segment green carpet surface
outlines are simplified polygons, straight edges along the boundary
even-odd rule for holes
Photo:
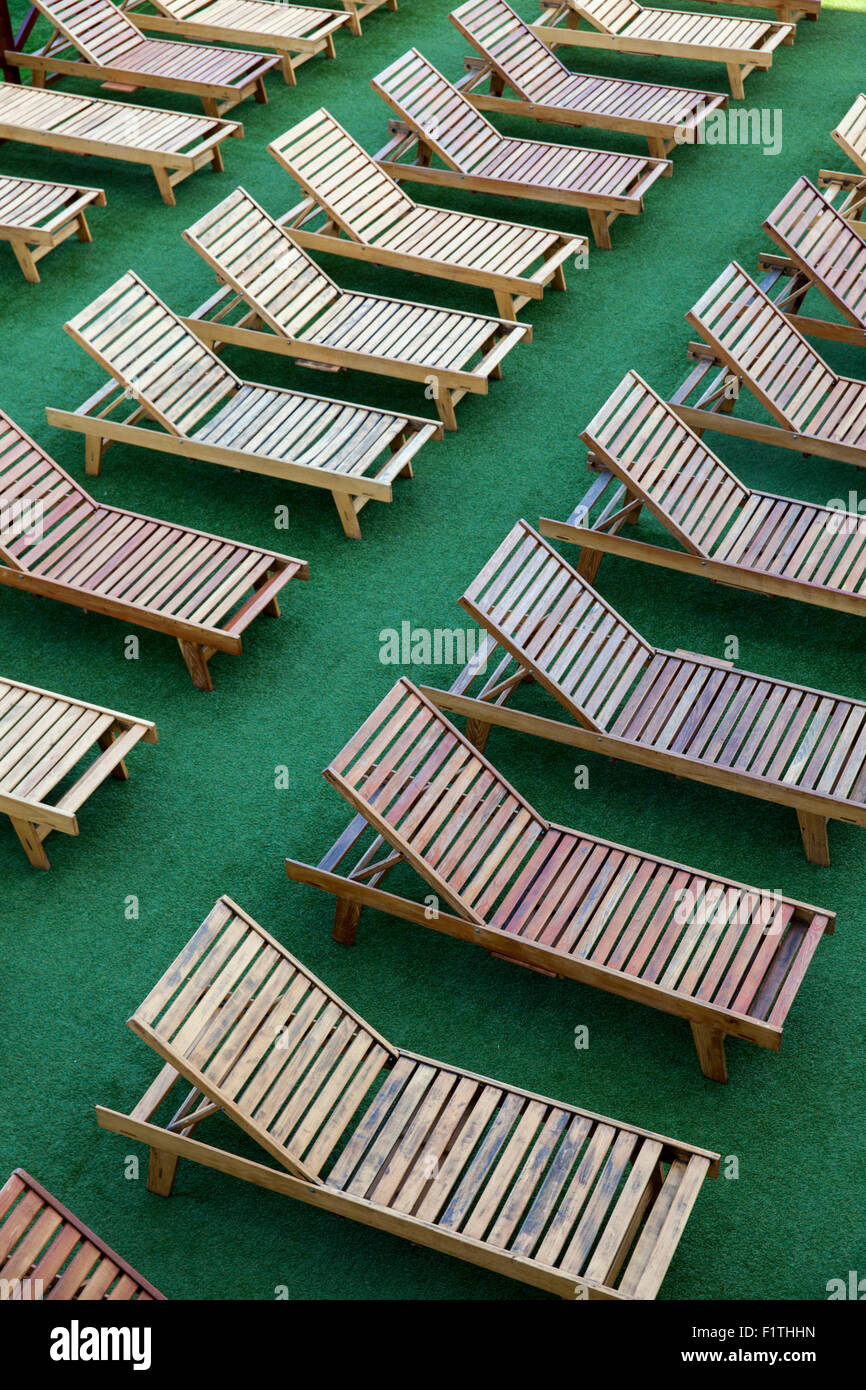
[[[348,809],[319,773],[403,670],[379,662],[382,629],[460,627],[459,595],[517,517],[566,516],[588,483],[579,432],[630,366],[667,394],[686,374],[687,310],[731,258],[752,272],[767,242],[760,223],[798,176],[848,165],[828,134],[865,84],[866,2],[825,3],[823,14],[746,83],[746,106],[782,112],[782,151],[720,145],[676,150],[673,175],[649,189],[644,215],[616,221],[611,252],[590,252],[590,270],[568,270],[568,290],[529,308],[536,340],[507,357],[503,380],[458,408],[459,432],[425,448],[388,506],[371,503],[362,514],[363,541],[346,541],[327,493],[118,445],[91,488],[96,498],[307,558],[312,582],[286,588],[281,621],[254,623],[240,658],[213,658],[214,694],[195,691],[171,639],[5,588],[0,595],[1,674],[156,720],[161,742],[132,751],[129,783],[107,782],[80,813],[81,837],[50,836],[51,873],[30,869],[6,820],[0,821],[0,1174],[25,1166],[171,1298],[268,1299],[283,1285],[292,1299],[519,1299],[543,1297],[528,1288],[186,1163],[170,1202],[145,1191],[146,1150],[96,1128],[93,1106],[132,1107],[160,1065],[124,1022],[223,891],[233,897],[394,1043],[736,1157],[738,1175],[705,1184],[661,1292],[664,1299],[825,1299],[827,1280],[866,1270],[863,1193],[866,834],[855,826],[830,825],[831,868],[806,863],[792,810],[496,730],[486,751],[507,778],[550,819],[837,910],[837,935],[823,939],[788,1019],[781,1054],[731,1041],[727,1087],[702,1079],[686,1022],[574,983],[539,977],[433,932],[368,912],[351,950],[331,940],[332,899],[286,881],[285,855],[316,862],[349,820]],[[199,173],[179,187],[176,208],[163,207],[148,169],[5,144],[0,172],[103,185],[109,206],[92,211],[93,245],[67,244],[42,262],[42,285],[27,286],[0,244],[0,405],[75,475],[84,479],[82,437],[48,428],[44,407],[76,408],[103,381],[100,369],[62,332],[62,324],[131,267],[177,310],[187,313],[213,291],[213,276],[179,234],[240,182],[274,215],[297,201],[297,190],[266,150],[267,141],[323,104],[372,152],[386,143],[387,110],[367,80],[414,44],[453,78],[468,48],[447,19],[449,0],[401,0],[400,12],[371,15],[361,39],[337,35],[338,60],[305,65],[293,90],[271,76],[268,105],[238,107],[246,139],[227,143],[225,174]],[[864,625],[853,617],[715,587],[695,579],[609,557],[598,576],[602,593],[653,643],[721,656],[734,636],[741,667],[865,698]],[[749,485],[822,503],[864,486],[850,466],[709,435],[708,441]],[[429,415],[421,387],[360,374],[318,375],[269,355],[231,351],[228,361],[244,377]],[[493,296],[454,284],[365,268],[330,256],[322,262],[342,285],[493,313]],[[726,90],[722,67],[582,52],[565,55],[571,68]],[[489,200],[411,186],[419,199],[588,234],[586,214],[545,204]],[[503,132],[578,144],[577,132],[496,118]],[[866,377],[863,349],[820,346],[837,370]],[[645,153],[641,141],[593,130],[582,143]],[[222,1119],[199,1137],[257,1152]],[[199,110],[193,98],[139,92],[142,104]],[[455,668],[410,668],[411,678],[450,685]],[[589,789],[575,790],[574,767],[589,766]],[[275,530],[276,508],[289,504],[289,531]],[[127,1155],[141,1157],[139,1180],[124,1176]],[[574,1049],[576,1026],[589,1027],[589,1050]],[[140,636],[139,659],[125,659],[128,633]],[[286,766],[290,787],[275,789],[276,769]],[[126,917],[131,894],[140,900],[138,920]],[[64,90],[99,91],[69,79]]]

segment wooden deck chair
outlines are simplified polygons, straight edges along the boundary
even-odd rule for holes
[[[59,184],[36,180],[0,176],[0,240],[8,241],[25,278],[30,283],[38,283],[40,278],[36,263],[73,234],[82,242],[92,242],[92,237],[87,222],[86,211],[89,206],[105,206],[105,195],[102,189]]]
[[[298,245],[311,249],[492,290],[499,317],[513,321],[529,301],[542,299],[546,287],[565,290],[565,262],[585,263],[589,243],[582,237],[416,203],[322,107],[270,143],[268,150],[308,196],[278,220]]]
[[[258,102],[267,102],[263,76],[281,61],[275,54],[259,54],[244,50],[146,38],[135,24],[112,0],[33,0],[36,7],[53,27],[48,42],[37,52],[6,51],[6,61],[32,71],[33,86],[44,87],[49,74],[74,76],[106,83],[184,93],[200,97],[206,115],[216,118],[251,96]]]
[[[16,1167],[0,1191],[0,1301],[97,1301],[165,1301],[165,1297],[24,1170]]]
[[[586,209],[596,246],[610,250],[610,226],[620,214],[638,215],[644,211],[643,197],[651,185],[671,168],[670,161],[502,136],[478,110],[417,51],[413,48],[370,82],[405,125],[398,125],[390,142],[375,158],[394,179],[465,189],[473,193],[530,199]],[[432,165],[434,155],[443,167]]]
[[[183,233],[184,239],[211,265],[223,287],[185,320],[200,338],[213,346],[228,343],[284,354],[305,365],[327,370],[352,369],[425,384],[446,429],[457,429],[455,407],[467,393],[487,395],[489,380],[502,377],[502,361],[519,342],[532,340],[529,325],[424,304],[342,290],[242,188],[239,188]]]
[[[526,116],[538,121],[613,130],[646,138],[650,156],[664,158],[679,143],[699,142],[704,121],[713,111],[727,108],[728,98],[722,94],[571,72],[505,0],[469,0],[448,16],[454,25],[480,55],[480,60],[466,59],[469,76],[459,86],[476,109]]]
[[[866,345],[866,241],[809,179],[801,177],[762,224],[783,255],[762,254],[759,259],[759,269],[767,272],[759,287],[769,295],[778,284],[782,293],[773,299],[795,327],[805,334],[861,346]],[[800,312],[809,288],[819,289],[847,323],[805,316]]]
[[[470,718],[469,739],[482,748],[491,725],[501,725],[796,809],[808,860],[828,864],[827,819],[866,826],[866,702],[743,671],[711,656],[653,648],[525,521],[518,522],[459,601],[506,654],[476,698],[464,696],[481,671],[475,662],[466,667],[450,692],[421,687],[439,708]],[[509,708],[507,703],[518,685],[531,678],[567,712],[569,723]]]
[[[43,843],[52,830],[78,836],[77,811],[109,776],[121,780],[129,779],[124,757],[140,740],[157,743],[157,732],[154,723],[0,677],[0,810],[8,816],[32,866],[46,870],[51,867]],[[98,755],[82,770],[76,780],[55,803],[45,799],[98,749]]]
[[[243,127],[236,122],[143,107],[4,82],[0,84],[0,139],[48,148],[64,154],[89,155],[147,165],[152,171],[165,204],[175,205],[175,186],[209,163],[218,172],[223,169],[222,142],[229,137],[243,137]]]
[[[671,399],[681,417],[697,431],[709,429],[863,467],[866,462],[866,382],[835,373],[796,327],[736,262],[731,262],[685,317],[706,342],[689,344],[689,356],[698,363]],[[778,424],[769,425],[732,414],[744,387]]]
[[[394,479],[412,475],[412,458],[429,438],[442,439],[442,427],[435,422],[244,381],[231,372],[139,278],[130,271],[63,327],[113,378],[74,412],[48,408],[48,423],[85,434],[86,470],[91,476],[99,473],[104,449],[117,441],[326,489],[332,493],[346,535],[360,539],[359,513],[368,500],[392,501]]]
[[[278,0],[152,0],[157,14],[139,12],[143,0],[124,0],[121,8],[131,16],[138,27],[146,31],[226,43],[240,43],[253,47],[265,47],[276,52],[280,60],[285,83],[296,86],[296,68],[319,54],[330,59],[335,58],[334,33],[351,22],[350,14],[300,4],[282,3]]]
[[[541,0],[542,16],[532,29],[553,48],[558,44],[588,46],[592,48],[654,57],[706,61],[725,65],[732,95],[739,100],[745,99],[744,81],[753,71],[770,69],[775,51],[782,43],[793,43],[796,30],[792,23],[646,7],[633,0]],[[803,6],[790,6],[792,15]],[[582,20],[589,28],[578,28]]]
[[[578,573],[593,583],[603,554],[614,554],[694,574],[719,583],[866,616],[866,521],[863,516],[747,488],[636,372],[629,372],[580,436],[589,449],[589,464],[599,473],[590,490],[565,523],[543,518],[538,526],[543,535],[582,546]],[[622,527],[635,522],[643,506],[683,550],[621,535]]]
[[[718,1175],[718,1155],[392,1046],[228,898],[222,898],[128,1023],[165,1061],[159,1075],[130,1115],[97,1107],[100,1127],[150,1145],[149,1190],[169,1195],[182,1157],[569,1299],[651,1299],[656,1296],[705,1177]],[[195,1138],[199,1125],[218,1109],[261,1147],[268,1162],[256,1162]],[[177,1107],[167,1099],[178,1080],[188,1093]],[[165,1122],[156,1118],[166,1101],[175,1114]]]
[[[857,172],[841,172],[829,170],[820,170],[818,182],[827,189],[828,196],[834,201],[839,200],[839,210],[864,235],[864,229],[861,225],[866,214],[866,94],[861,93],[838,125],[831,133],[831,137],[855,165]]]
[[[835,915],[546,821],[409,681],[401,679],[323,774],[358,813],[318,868],[287,859],[288,878],[319,887],[337,896],[334,937],[350,945],[364,904],[473,943],[516,963],[593,985],[689,1020],[704,1075],[719,1082],[727,1079],[724,1046],[727,1034],[778,1050],[784,1020],[821,935],[834,929]],[[386,874],[400,862],[411,866],[435,894],[438,912],[379,887]],[[366,839],[363,855],[350,873],[339,874],[337,866]]]
[[[208,662],[217,649],[240,655],[242,633],[262,611],[278,616],[278,593],[293,577],[308,578],[308,568],[304,561],[98,503],[4,413],[0,414],[0,583],[176,637],[194,683],[201,689],[212,689]],[[24,528],[19,520],[22,507],[38,518],[38,525]]]

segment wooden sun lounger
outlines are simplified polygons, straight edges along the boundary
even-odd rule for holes
[[[604,553],[614,554],[694,574],[719,583],[866,616],[866,521],[859,515],[747,488],[636,372],[629,372],[580,436],[589,449],[589,464],[599,475],[566,522],[541,519],[541,534],[581,546],[578,574],[593,583]],[[643,506],[684,550],[622,536],[621,527],[635,523]]]
[[[541,300],[546,286],[565,290],[564,264],[569,260],[584,262],[589,248],[586,238],[416,203],[373,159],[324,108],[320,108],[267,146],[270,152],[308,196],[278,220],[299,246],[492,290],[499,316],[512,321],[530,300]]]
[[[689,344],[689,357],[698,363],[671,399],[681,417],[698,432],[709,429],[863,467],[866,463],[866,382],[835,373],[776,304],[736,262],[731,263],[685,317],[706,342]],[[778,424],[769,425],[732,414],[745,387]]]
[[[86,218],[86,209],[90,206],[105,206],[106,201],[103,189],[60,184],[0,175],[0,240],[8,241],[25,278],[30,283],[39,283],[40,278],[36,263],[52,250],[74,234],[81,242],[91,242],[92,238]]]
[[[659,1289],[704,1178],[717,1175],[720,1156],[398,1048],[389,1043],[228,898],[223,897],[128,1023],[165,1061],[161,1072],[129,1115],[98,1106],[99,1126],[150,1146],[149,1190],[168,1196],[182,1157],[540,1288],[566,1299],[653,1299]],[[255,1162],[195,1138],[197,1127],[219,1109],[263,1149],[268,1162]],[[178,1080],[187,1094],[180,1104],[170,1101],[165,1122],[156,1118]]]
[[[541,17],[532,29],[552,47],[563,44],[655,57],[707,61],[725,65],[733,97],[744,100],[744,79],[754,71],[770,69],[774,52],[782,43],[793,43],[796,31],[794,24],[758,19],[644,7],[635,0],[541,0]],[[791,17],[804,9],[798,0],[792,5],[781,4]],[[781,0],[773,0],[772,8],[779,6]],[[589,28],[578,28],[582,20]]]
[[[0,583],[176,637],[192,679],[200,689],[212,689],[208,662],[217,649],[240,655],[244,630],[262,611],[278,616],[278,593],[293,577],[308,578],[305,561],[98,503],[6,415],[0,412],[0,563]],[[22,506],[37,512],[40,524],[29,531],[8,522]]]
[[[455,407],[467,393],[487,395],[489,380],[502,377],[502,360],[520,341],[531,341],[530,325],[381,296],[344,291],[292,240],[291,235],[264,211],[241,187],[183,233],[184,238],[214,270],[222,287],[185,321],[201,339],[215,347],[227,343],[284,354],[305,365],[327,370],[352,369],[426,384],[446,429],[457,429]]]
[[[318,867],[287,859],[287,876],[337,895],[334,938],[351,945],[363,905],[374,907],[481,946],[489,952],[522,965],[587,983],[689,1020],[704,1075],[719,1082],[727,1080],[724,1047],[727,1034],[778,1050],[784,1021],[822,934],[834,931],[835,915],[546,821],[409,681],[401,679],[323,774],[358,813]],[[399,863],[409,864],[435,893],[437,912],[379,887],[386,874]],[[362,856],[348,874],[337,871],[348,852]]]
[[[43,88],[49,75],[66,75],[126,86],[187,93],[200,98],[206,115],[216,118],[251,96],[258,102],[267,102],[263,76],[280,62],[276,55],[255,53],[245,50],[146,38],[132,20],[111,0],[33,0],[36,6],[53,27],[49,41],[37,52],[6,50],[6,62],[32,71],[33,86]]]
[[[833,201],[839,199],[839,211],[854,224],[863,235],[864,231],[862,224],[866,211],[866,94],[861,93],[838,125],[831,133],[831,137],[855,165],[858,172],[841,172],[829,170],[820,170],[818,183],[827,188],[828,195]]]
[[[229,137],[243,137],[243,127],[236,122],[130,105],[114,101],[44,90],[6,82],[0,84],[0,139],[45,147],[61,153],[98,156],[150,166],[165,204],[175,205],[174,187],[208,163],[217,171],[223,170],[222,142]]]
[[[827,819],[866,826],[866,702],[743,671],[711,656],[652,648],[525,520],[517,523],[459,601],[461,605],[490,635],[491,641],[464,670],[449,692],[421,687],[439,708],[470,718],[469,740],[482,749],[491,725],[501,725],[796,809],[808,860],[828,864]],[[506,705],[517,685],[532,678],[567,712],[569,723],[512,709]],[[475,698],[464,694],[479,677],[481,661],[497,660],[496,646],[506,654]]]
[[[470,0],[448,16],[453,24],[482,57],[465,61],[469,77],[457,85],[476,109],[530,117],[538,121],[613,130],[645,137],[651,157],[664,158],[680,143],[699,141],[703,124],[711,112],[728,107],[728,98],[723,94],[571,72],[505,0]]]
[[[347,536],[360,539],[359,512],[369,500],[392,501],[393,481],[400,475],[412,476],[412,458],[428,439],[443,437],[439,423],[244,381],[232,372],[130,271],[65,326],[66,330],[113,378],[74,412],[47,409],[48,423],[84,433],[87,474],[98,475],[104,449],[117,441],[330,490]]]
[[[289,85],[297,85],[296,69],[317,55],[332,59],[336,56],[333,35],[339,29],[351,23],[351,15],[301,4],[282,3],[278,0],[151,0],[158,13],[140,13],[140,7],[145,0],[126,0],[121,7],[141,30],[226,43],[240,43],[253,47],[265,47],[276,52],[280,60],[285,81]]]
[[[774,301],[793,325],[805,334],[861,346],[866,344],[866,241],[809,179],[801,177],[765,221],[763,227],[781,250],[783,255],[761,254],[758,268],[766,273],[759,287],[767,294],[778,288]],[[800,311],[808,290],[813,287],[819,289],[847,323],[804,316]]]
[[[24,1170],[16,1167],[0,1191],[0,1301],[79,1301],[165,1301],[165,1297]]]
[[[414,48],[370,82],[403,123],[392,128],[392,139],[376,157],[391,178],[461,188],[477,193],[537,200],[586,209],[596,246],[610,249],[610,226],[620,214],[636,215],[644,211],[643,196],[656,179],[671,170],[670,161],[504,136]],[[435,155],[444,167],[431,164]]]
[[[32,866],[46,870],[51,867],[43,843],[52,830],[78,836],[77,812],[107,777],[128,780],[124,757],[141,740],[156,744],[157,732],[154,723],[0,677],[0,810],[8,816]],[[98,747],[99,753],[55,803],[46,798]]]

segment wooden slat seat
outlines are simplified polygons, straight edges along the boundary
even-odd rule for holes
[[[422,689],[440,708],[470,717],[472,742],[482,747],[493,723],[512,727],[677,775],[795,808],[809,860],[829,864],[826,830],[828,818],[866,826],[866,702],[733,668],[714,658],[650,647],[532,527],[520,520],[460,599],[461,605],[509,656],[517,671],[476,699],[462,694],[471,682],[460,678],[452,692]],[[523,680],[532,678],[569,714],[569,724],[507,708],[505,702]]]
[[[50,866],[43,843],[52,830],[78,835],[77,810],[108,776],[127,781],[126,754],[140,741],[157,742],[156,726],[151,722],[0,677],[0,810],[8,815],[31,864],[46,871]],[[46,800],[84,762],[75,782],[55,801]]]
[[[445,428],[456,429],[455,405],[468,392],[487,395],[489,378],[501,376],[501,359],[531,332],[528,326],[470,313],[342,290],[241,187],[182,234],[226,286],[186,320],[199,336],[213,345],[228,342],[284,353],[300,361],[334,369],[348,368],[420,382],[429,386]],[[244,306],[239,321],[230,322],[229,311]]]
[[[725,1081],[724,1037],[728,1034],[778,1048],[783,1021],[820,937],[834,926],[834,915],[545,821],[409,681],[400,680],[323,774],[358,813],[358,829],[346,833],[318,868],[287,859],[287,875],[337,895],[334,936],[350,945],[364,903],[476,943],[505,958],[606,989],[690,1020],[705,1076]],[[380,889],[385,875],[405,860],[433,890],[440,907],[435,916],[426,915],[421,905]],[[339,875],[337,866],[369,833],[375,839],[351,871]]]
[[[609,129],[646,137],[651,156],[665,158],[677,143],[695,142],[709,114],[727,107],[728,99],[719,93],[571,72],[539,36],[522,20],[506,0],[468,0],[448,18],[479,53],[484,64],[460,87],[476,109],[529,116],[536,120]]]
[[[150,1145],[149,1188],[168,1196],[182,1156],[571,1299],[651,1299],[658,1291],[704,1178],[718,1174],[717,1155],[392,1046],[228,898],[223,897],[128,1023],[164,1060],[164,1070],[129,1116],[98,1107],[99,1125]],[[252,1162],[191,1137],[217,1108],[254,1140],[279,1167]],[[194,1089],[166,1125],[153,1121],[179,1077]]]
[[[708,428],[758,439],[802,452],[838,459],[862,467],[866,461],[866,382],[836,374],[783,312],[738,264],[732,261],[687,314],[687,321],[700,333],[709,350],[700,345],[689,350],[702,359],[705,373],[717,366],[721,369],[722,389],[707,393],[693,406],[686,403],[703,378],[697,373],[672,398],[682,418],[696,430]],[[732,414],[743,385],[778,424],[770,427]]]
[[[102,189],[60,184],[0,175],[0,240],[8,241],[25,278],[29,283],[38,283],[40,278],[36,265],[37,261],[74,234],[82,242],[92,242],[85,211],[91,206],[105,206],[105,195]]]
[[[0,412],[0,509],[5,529],[0,532],[0,583],[176,636],[193,680],[202,689],[212,689],[207,662],[216,649],[240,654],[242,631],[266,608],[276,617],[278,592],[294,577],[309,577],[305,561],[98,503],[6,415]],[[37,517],[36,526],[24,526],[20,520],[22,506]]]
[[[34,87],[44,87],[49,73],[195,95],[201,99],[206,115],[216,118],[251,96],[258,102],[267,102],[263,76],[281,61],[275,54],[258,54],[245,50],[146,38],[114,0],[34,0],[36,7],[53,27],[48,43],[34,53],[8,49],[7,62],[32,70]]]
[[[84,433],[88,474],[99,474],[105,448],[116,440],[325,489],[332,493],[346,535],[360,538],[358,513],[369,500],[391,501],[396,477],[412,475],[412,460],[427,440],[441,437],[441,427],[436,422],[244,381],[236,375],[131,271],[65,325],[66,330],[113,378],[77,411],[47,410],[48,423]]]
[[[552,47],[558,44],[578,45],[648,56],[708,61],[725,64],[733,96],[744,100],[744,80],[754,69],[769,70],[777,46],[794,41],[795,24],[739,17],[644,7],[635,0],[541,0],[541,16],[532,29]],[[788,0],[772,0],[771,8],[783,7],[792,20],[803,10]],[[581,30],[581,22],[590,27]]]
[[[0,1191],[0,1300],[5,1301],[163,1301],[165,1297],[22,1168],[15,1168]]]
[[[763,227],[784,254],[784,258],[762,255],[758,266],[771,274],[783,273],[786,280],[782,295],[774,300],[799,330],[810,336],[826,337],[862,345],[866,344],[866,242],[853,226],[808,178],[800,177],[763,223]],[[808,290],[813,287],[819,289],[854,331],[850,332],[833,321],[805,317],[799,312]]]
[[[275,50],[279,57],[287,85],[296,85],[298,67],[318,54],[331,59],[335,57],[334,32],[351,23],[350,13],[272,0],[154,0],[155,14],[140,11],[142,0],[125,0],[122,8],[142,30],[226,43],[238,43]]]
[[[307,249],[318,250],[445,279],[489,287],[494,293],[498,315],[511,321],[529,299],[541,299],[547,285],[565,289],[564,262],[586,256],[587,239],[543,229],[418,204],[395,182],[325,109],[321,107],[268,145],[269,151],[307,194],[307,199],[279,220],[297,243]]]
[[[398,181],[405,179],[463,188],[474,192],[547,201],[586,208],[597,247],[610,249],[610,224],[622,213],[637,215],[643,211],[643,195],[656,179],[670,170],[670,162],[618,153],[505,137],[414,48],[373,79],[371,85],[408,127],[408,135],[399,134],[377,157],[386,172]],[[416,158],[411,161],[400,158],[417,145]],[[434,154],[444,168],[430,164]]]
[[[588,524],[591,507],[580,503],[566,523],[542,519],[541,534],[580,545],[579,574],[593,582],[605,552],[684,570],[712,580],[866,616],[866,525],[861,515],[747,488],[638,374],[630,371],[625,377],[580,436],[589,450],[590,464],[625,488],[625,505],[617,506],[619,494],[605,505],[608,484],[592,500],[601,508],[594,524]],[[643,505],[680,545],[686,553],[619,534]]]
[[[7,82],[0,84],[0,139],[45,147],[63,153],[111,158],[150,166],[165,204],[175,205],[174,186],[208,163],[218,172],[223,168],[221,143],[230,136],[241,137],[244,129],[239,123],[183,113],[139,107],[113,101],[33,88]]]

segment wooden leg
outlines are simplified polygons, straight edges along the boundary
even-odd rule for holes
[[[514,297],[509,292],[494,290],[494,295],[497,308],[497,312],[500,318],[513,322],[517,322],[517,315],[514,304]]]
[[[178,639],[181,652],[195,686],[201,690],[212,691],[213,687],[207,662],[204,656],[203,648],[199,645]]]
[[[176,199],[174,190],[169,177],[168,172],[164,167],[153,165],[152,167],[155,179],[164,203],[169,206],[176,206]]]
[[[606,213],[600,210],[589,210],[589,221],[597,249],[611,249],[610,231]]]
[[[39,70],[33,70],[31,74],[31,84],[34,88],[43,89],[47,87],[47,76],[46,72]]]
[[[282,71],[286,85],[293,86],[297,86],[297,79],[292,59],[290,53],[284,52],[282,55]]]
[[[15,240],[10,243],[13,252],[27,282],[35,284],[40,282],[40,278],[33,255],[28,247],[23,242]]]
[[[264,78],[260,77],[255,84],[254,99],[258,104],[268,104],[268,98],[264,82]]]
[[[726,67],[732,95],[736,100],[742,100],[745,98],[744,85],[741,68],[739,64],[727,64]]]
[[[213,150],[211,156],[211,165],[215,172],[224,172],[224,160],[221,148],[217,146]]]
[[[720,1030],[692,1021],[691,1028],[702,1072],[707,1078],[720,1082],[727,1082],[727,1074],[724,1045],[726,1036]]]
[[[332,34],[327,37],[325,41],[324,56],[328,59],[336,59],[336,51],[334,39],[334,35]]]
[[[332,495],[346,536],[352,539],[361,539],[361,531],[357,514],[354,507],[352,497],[347,493],[334,491]]]
[[[201,100],[205,114],[213,119],[219,119],[220,115],[218,101],[214,98],[202,96]]]
[[[468,718],[464,734],[467,739],[479,752],[483,753],[491,731],[491,725],[475,718]]]
[[[333,939],[346,945],[352,945],[355,939],[356,931],[361,913],[361,904],[344,898],[338,898],[336,904],[333,931]]]
[[[179,1156],[151,1147],[149,1151],[149,1157],[147,1189],[152,1192],[167,1197],[171,1195],[179,1162]]]
[[[47,870],[51,867],[36,826],[29,822],[10,817],[12,825],[25,852],[31,865],[42,870]]]
[[[110,776],[115,779],[125,781],[129,780],[129,773],[124,760],[121,760],[111,771]],[[115,736],[109,731],[98,737],[98,745],[102,750],[106,751],[111,748]]]
[[[76,233],[77,237],[80,242],[89,243],[93,240],[84,212],[78,214],[76,221]]]
[[[566,282],[564,267],[563,265],[558,265],[551,281],[551,287],[557,291],[565,291],[567,287]]]
[[[104,441],[101,436],[86,434],[85,439],[85,469],[87,476],[100,476],[104,445]]]
[[[443,388],[435,398],[437,411],[445,429],[453,431],[457,429],[456,415],[451,391]]]
[[[577,571],[580,576],[589,583],[593,584],[599,569],[604,553],[600,551],[595,551],[582,546],[577,566]]]
[[[647,136],[648,147],[650,156],[656,159],[663,159],[667,158],[667,147],[664,138],[660,137]],[[673,168],[671,164],[665,171],[663,176],[669,177],[672,176]]]
[[[623,524],[632,525],[636,525],[640,517],[643,505],[631,490],[626,489],[626,505],[637,504],[624,520]]]
[[[809,862],[829,867],[830,861],[827,828],[827,818],[820,815],[798,810],[797,815],[805,852]]]
[[[348,27],[352,35],[358,37],[362,37],[362,31],[360,19],[355,9],[351,6],[351,19]],[[350,9],[349,4],[344,7]]]

